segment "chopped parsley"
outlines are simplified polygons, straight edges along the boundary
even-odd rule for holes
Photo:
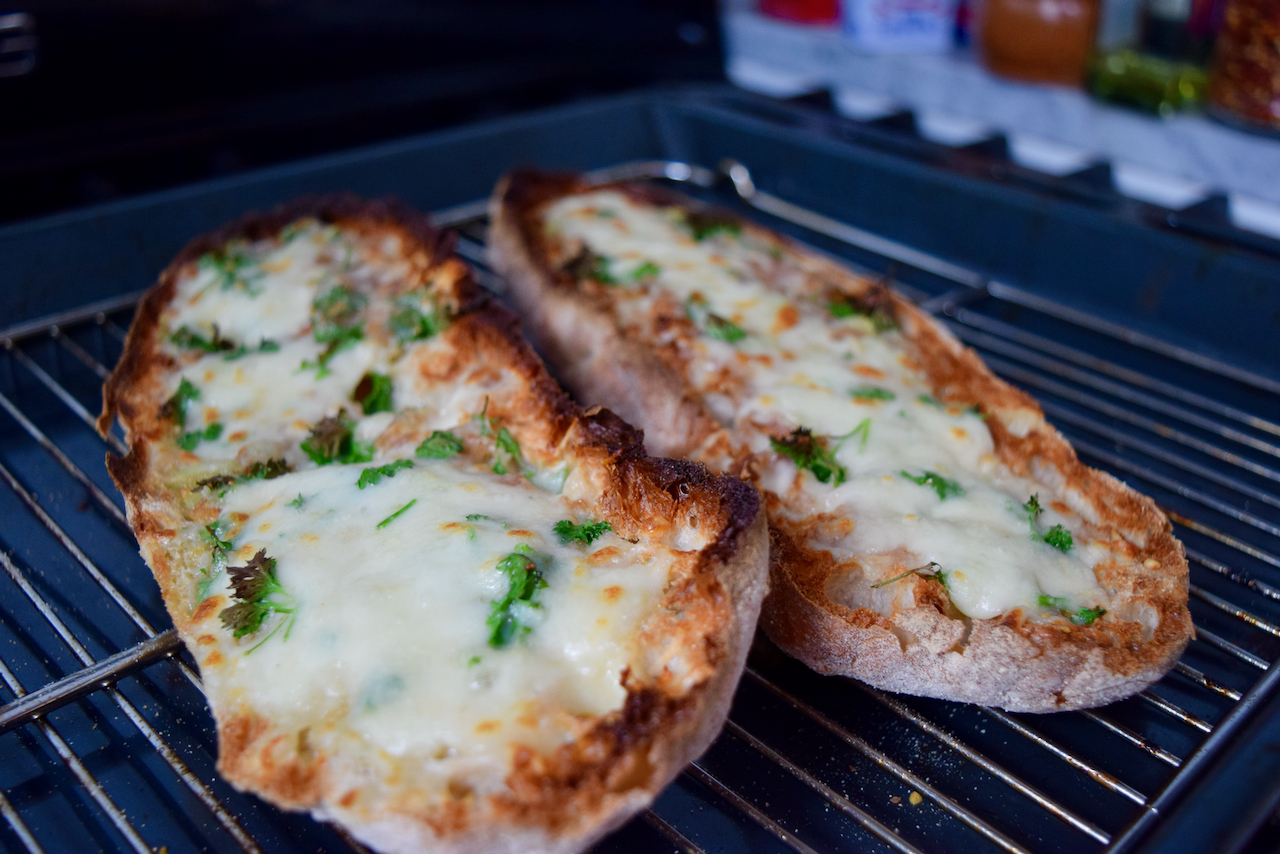
[[[181,381],[177,390],[160,408],[159,417],[164,420],[171,420],[180,427],[184,425],[187,412],[192,402],[199,399],[200,393],[197,387],[184,377]]]
[[[288,506],[298,509],[301,509],[305,504],[305,498],[300,492],[296,498],[288,502]]]
[[[496,569],[506,575],[509,581],[508,590],[502,598],[493,600],[486,624],[490,630],[489,644],[496,648],[506,647],[519,637],[528,633],[532,629],[520,623],[518,605],[522,603],[527,607],[540,608],[534,600],[537,592],[548,585],[535,557],[541,557],[523,542],[510,554],[498,561]]]
[[[632,281],[638,282],[653,279],[660,275],[661,269],[658,265],[650,261],[646,261],[633,270],[630,277]]]
[[[388,324],[392,333],[400,343],[429,338],[446,329],[450,322],[450,315],[447,310],[437,307],[428,312],[423,311],[422,302],[412,294],[406,294],[395,301],[395,310],[390,316]]]
[[[1073,624],[1084,626],[1090,625],[1102,616],[1108,612],[1103,607],[1089,608],[1081,608],[1073,611],[1069,606],[1068,600],[1062,597],[1053,597],[1041,593],[1038,600],[1040,607],[1057,610],[1070,619]]]
[[[362,489],[380,483],[383,477],[392,478],[400,471],[413,467],[413,462],[404,458],[382,466],[363,469],[357,482],[358,489]]]
[[[937,494],[940,501],[952,497],[959,497],[965,494],[964,488],[956,481],[949,480],[938,474],[927,471],[918,476],[912,475],[903,469],[900,474],[918,485],[931,487]]]
[[[214,281],[224,291],[239,286],[251,296],[257,296],[261,291],[261,287],[255,287],[255,283],[264,275],[261,270],[253,269],[253,261],[240,247],[229,245],[221,249],[204,254],[196,261],[199,270],[213,271]]]
[[[352,396],[353,400],[360,403],[365,415],[370,415],[378,412],[393,411],[392,398],[393,383],[389,376],[372,372],[365,374],[354,390]]]
[[[519,444],[505,426],[495,428],[491,418],[487,414],[489,400],[486,396],[482,411],[472,418],[479,422],[479,434],[484,437],[493,437],[495,445],[493,471],[501,475],[513,470],[523,473],[530,478],[534,472],[525,465]]]
[[[200,537],[210,544],[211,556],[209,568],[200,570],[206,576],[200,583],[197,590],[198,601],[202,601],[208,596],[211,586],[227,567],[227,556],[234,548],[232,542],[228,539],[223,539],[229,535],[223,530],[223,521],[219,519],[213,523],[205,526],[200,531]]]
[[[416,456],[420,458],[439,459],[445,459],[450,458],[463,451],[464,447],[462,442],[450,432],[436,430],[415,449]]]
[[[1043,542],[1065,553],[1070,551],[1073,546],[1073,538],[1070,532],[1061,524],[1056,525],[1046,532],[1040,533],[1037,524],[1038,518],[1043,509],[1038,500],[1038,494],[1033,494],[1021,508],[1026,511],[1032,539]]]
[[[308,438],[301,443],[301,449],[318,465],[325,465],[334,462],[346,463],[369,462],[373,457],[373,444],[354,441],[354,422],[347,418],[344,410],[340,410],[338,415],[325,418],[312,427]]]
[[[343,285],[339,285],[314,300],[312,310],[313,335],[316,341],[327,345],[315,361],[304,361],[301,369],[317,369],[317,378],[322,378],[329,373],[327,365],[332,357],[363,339],[365,330],[357,321],[366,304],[366,298],[354,290]]]
[[[233,598],[240,601],[222,610],[219,615],[224,627],[233,631],[234,637],[238,638],[258,632],[265,620],[273,613],[292,615],[288,618],[285,636],[287,640],[294,620],[295,606],[292,599],[278,582],[275,574],[276,560],[266,556],[265,549],[261,549],[243,566],[228,568],[233,590]],[[279,630],[279,624],[269,635],[248,652],[253,651]]]
[[[710,311],[709,303],[702,295],[695,292],[686,300],[685,307],[686,314],[693,323],[706,335],[730,343],[734,343],[746,337],[746,332],[741,328],[731,321]]]
[[[877,333],[898,329],[899,325],[894,315],[891,302],[884,300],[878,300],[876,305],[869,307],[864,305],[850,295],[838,293],[829,300],[827,306],[829,314],[838,318],[859,317],[867,319]]]
[[[201,441],[213,441],[219,438],[223,429],[223,425],[216,422],[208,425],[205,429],[185,433],[178,439],[177,443],[184,451],[193,452]]]
[[[934,579],[946,586],[946,574],[939,564],[932,561],[925,565],[911,569],[876,584],[871,585],[872,590],[883,587],[913,575]]]
[[[596,254],[584,245],[582,250],[563,267],[575,281],[580,282],[588,280],[592,280],[602,284],[619,284],[618,280],[613,276],[610,268],[611,262],[607,257]]]
[[[483,514],[467,514],[464,518],[468,521],[490,520],[492,518],[490,516]]]
[[[170,341],[176,346],[186,349],[195,349],[210,353],[232,350],[235,345],[229,340],[221,337],[218,325],[213,323],[211,337],[205,338],[184,325],[178,328],[170,337]]]
[[[416,504],[418,499],[414,498],[390,515],[381,521],[376,525],[376,529],[380,530],[384,528]]]
[[[254,351],[249,350],[243,343],[225,354],[223,358],[226,362],[236,360]],[[280,348],[279,344],[269,339],[260,339],[256,352],[277,352]]]
[[[896,395],[891,391],[882,388],[871,386],[863,386],[852,391],[851,396],[854,400],[861,401],[891,401],[895,399]]]
[[[572,542],[579,542],[589,545],[608,531],[612,531],[611,524],[607,521],[595,521],[576,524],[569,520],[560,520],[553,526],[553,530],[558,536],[562,544],[566,545]]]
[[[247,480],[266,479],[273,479],[294,470],[283,458],[273,458],[265,461],[255,461],[241,475],[219,475],[204,479],[196,483],[196,488],[224,488],[220,495],[225,495],[225,489]]]
[[[834,449],[828,449],[820,438],[814,437],[808,428],[798,427],[787,437],[782,439],[770,438],[771,447],[780,454],[789,458],[800,468],[810,470],[818,481],[824,483],[832,482],[832,486],[838,486],[847,478],[847,471],[835,460]]]
[[[721,235],[735,238],[740,236],[742,229],[741,221],[729,214],[718,211],[684,211],[684,219],[692,237],[699,242]]]

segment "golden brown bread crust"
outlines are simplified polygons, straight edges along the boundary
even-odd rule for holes
[[[162,349],[162,316],[180,276],[202,255],[235,239],[269,239],[288,223],[308,217],[360,232],[398,235],[411,268],[409,287],[427,281],[454,316],[444,335],[452,357],[421,367],[432,381],[451,382],[502,375],[504,393],[491,399],[488,414],[508,427],[530,459],[571,459],[594,480],[598,495],[592,512],[609,521],[621,536],[661,543],[688,529],[711,533],[706,546],[681,557],[659,609],[644,627],[650,643],[687,650],[692,670],[688,680],[648,681],[625,675],[626,702],[551,755],[518,748],[502,794],[481,802],[463,793],[438,802],[404,791],[384,804],[355,804],[346,757],[321,753],[302,733],[287,732],[253,710],[252,702],[210,695],[219,735],[219,770],[229,781],[286,808],[309,810],[319,818],[339,821],[368,843],[387,851],[579,851],[644,807],[685,765],[708,747],[724,720],[749,645],[766,584],[767,532],[758,496],[747,486],[689,462],[654,459],[644,453],[641,435],[607,410],[583,411],[569,400],[520,336],[517,319],[485,298],[463,263],[449,256],[450,243],[431,229],[424,218],[390,202],[365,202],[347,196],[300,200],[263,216],[252,215],[188,245],[143,299],[128,336],[123,357],[105,387],[99,429],[105,432],[118,416],[125,430],[129,454],[108,457],[109,470],[126,499],[129,518],[175,623],[203,671],[222,666],[224,646],[210,630],[226,601],[219,595],[199,601],[183,562],[178,532],[185,523],[212,521],[204,504],[184,513],[164,475],[174,455],[172,426],[159,416],[166,380],[179,365]]]
[[[1088,625],[1028,619],[1019,608],[996,619],[969,619],[954,609],[938,581],[915,578],[911,606],[886,615],[870,607],[849,608],[834,601],[829,592],[838,579],[864,577],[861,565],[839,564],[829,551],[807,546],[821,518],[802,525],[783,518],[777,496],[766,496],[771,528],[771,586],[760,624],[778,645],[820,672],[853,676],[886,689],[1039,713],[1100,705],[1139,691],[1171,669],[1193,632],[1187,606],[1188,565],[1169,522],[1153,503],[1111,476],[1085,466],[1031,398],[994,376],[977,355],[903,298],[755,225],[742,228],[806,257],[806,263],[855,299],[888,301],[937,398],[949,405],[978,407],[986,416],[998,458],[1012,473],[1042,483],[1091,536],[1113,541],[1115,550],[1132,559],[1123,568],[1113,561],[1094,567],[1098,582],[1110,595],[1107,618]],[[509,283],[511,297],[524,315],[529,334],[578,399],[610,406],[643,428],[651,448],[671,455],[701,448],[700,457],[715,468],[751,477],[751,466],[735,451],[732,433],[706,444],[720,426],[685,373],[655,346],[620,329],[606,290],[578,281],[553,263],[540,213],[557,198],[594,189],[574,175],[516,172],[502,179],[491,201],[490,261]],[[642,203],[689,206],[690,201],[653,185],[614,185]]]

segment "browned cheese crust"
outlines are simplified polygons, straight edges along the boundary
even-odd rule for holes
[[[880,282],[867,280],[771,231],[743,222],[741,230],[800,258],[819,295],[841,292],[864,305],[879,304],[891,312],[936,398],[948,407],[978,407],[989,426],[997,457],[1010,472],[1045,485],[1044,501],[1074,520],[1072,526],[1131,560],[1095,565],[1096,580],[1108,596],[1106,617],[1088,625],[1029,619],[1020,608],[994,619],[970,619],[955,609],[939,581],[917,576],[906,607],[897,598],[886,608],[844,606],[828,595],[835,584],[864,576],[856,561],[841,562],[822,546],[823,527],[843,520],[783,517],[780,497],[766,493],[771,533],[771,588],[760,623],[775,643],[819,672],[852,676],[884,689],[1036,713],[1098,706],[1140,691],[1171,668],[1194,633],[1187,605],[1188,571],[1183,549],[1164,514],[1150,500],[1109,475],[1081,464],[1069,443],[1046,421],[1035,400],[1001,380],[941,325]],[[564,269],[564,250],[548,238],[541,218],[552,203],[568,195],[597,189],[573,175],[516,172],[500,181],[491,202],[490,259],[507,283],[533,340],[578,400],[610,406],[643,429],[650,449],[662,454],[695,454],[714,469],[755,479],[750,454],[734,440],[732,425],[722,425],[690,377],[693,367],[653,332],[620,324],[614,289],[577,278]],[[700,209],[697,203],[653,185],[622,184],[611,187],[642,203]]]
[[[582,411],[563,393],[522,338],[515,318],[484,295],[463,263],[450,255],[451,245],[418,215],[396,204],[343,196],[301,200],[263,215],[253,215],[191,243],[164,272],[140,304],[118,367],[106,383],[99,429],[105,433],[118,416],[125,431],[129,455],[108,457],[109,471],[126,498],[129,520],[179,631],[207,678],[234,652],[212,629],[227,600],[217,595],[200,601],[178,531],[217,520],[219,509],[170,477],[188,456],[175,446],[176,429],[159,414],[180,359],[166,354],[164,316],[178,282],[202,256],[235,240],[269,240],[295,220],[310,218],[371,237],[398,236],[402,280],[389,286],[402,293],[424,284],[452,318],[441,335],[447,355],[423,361],[418,370],[426,385],[479,384],[489,390],[488,417],[510,430],[528,459],[537,463],[567,460],[590,477],[595,496],[581,508],[608,521],[620,536],[670,549],[679,536],[695,532],[707,546],[680,554],[657,611],[641,626],[640,646],[657,661],[679,658],[690,669],[677,679],[667,669],[648,681],[625,673],[623,707],[583,725],[580,737],[548,755],[517,746],[503,792],[483,799],[452,789],[439,797],[394,788],[382,802],[359,801],[343,756],[326,755],[308,743],[307,732],[289,732],[255,711],[252,699],[209,695],[219,735],[219,770],[231,783],[280,805],[342,823],[363,840],[384,851],[569,852],[580,850],[641,810],[691,760],[702,753],[719,732],[746,656],[765,589],[768,537],[760,500],[751,487],[692,463],[647,457],[640,434],[606,410]],[[379,451],[415,447],[426,435],[407,411],[377,439]]]

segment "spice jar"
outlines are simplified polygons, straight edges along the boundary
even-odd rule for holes
[[[1210,114],[1225,121],[1255,129],[1280,131],[1280,0],[1229,0],[1225,11],[1223,25],[1216,41],[1208,92]]]

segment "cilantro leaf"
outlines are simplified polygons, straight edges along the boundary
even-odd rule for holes
[[[939,500],[944,500],[948,498],[961,496],[965,494],[964,488],[957,482],[949,480],[936,473],[926,471],[922,475],[916,476],[902,469],[901,475],[919,485],[933,488],[938,496]]]
[[[845,293],[836,293],[829,299],[827,307],[830,314],[838,318],[859,317],[867,319],[877,333],[898,329],[899,325],[894,315],[891,301],[880,297],[878,292],[874,292],[862,300]]]
[[[789,436],[781,439],[770,437],[770,444],[774,451],[790,459],[800,468],[810,470],[819,482],[838,486],[847,479],[847,471],[835,460],[834,449],[828,449],[822,439],[814,436],[808,428],[799,427],[794,429]]]
[[[235,638],[257,633],[270,615],[276,613],[291,615],[287,621],[286,640],[293,622],[295,609],[294,602],[279,583],[275,574],[276,560],[266,556],[265,549],[261,549],[244,566],[228,567],[233,592],[231,597],[241,601],[222,610],[219,615],[224,627],[233,631]],[[252,652],[280,629],[279,625],[264,640],[247,652]]]
[[[463,443],[450,432],[436,430],[415,449],[415,455],[420,458],[439,459],[451,458],[464,450]]]
[[[1038,530],[1037,521],[1042,509],[1038,499],[1038,494],[1033,494],[1022,507],[1027,513],[1028,522],[1031,529],[1031,536],[1033,540],[1044,542],[1064,553],[1069,552],[1073,545],[1073,538],[1069,530],[1059,523],[1048,531],[1043,533]]]
[[[553,531],[559,536],[561,543],[566,545],[572,542],[579,542],[589,545],[608,531],[612,530],[611,524],[607,521],[592,521],[576,524],[569,520],[560,520],[553,527]]]
[[[607,257],[596,254],[584,245],[580,252],[565,264],[564,268],[576,282],[591,280],[607,285],[619,284],[618,280],[612,275],[610,267],[611,261]]]
[[[530,628],[519,623],[515,605],[522,602],[534,607],[539,607],[534,600],[537,592],[548,585],[535,557],[542,557],[522,543],[514,552],[502,558],[495,567],[508,577],[509,588],[503,597],[491,601],[490,614],[486,622],[490,632],[489,644],[496,648],[506,647],[519,637],[529,632]]]
[[[210,353],[231,350],[235,345],[230,341],[221,337],[218,326],[215,322],[212,326],[212,334],[210,338],[205,338],[184,325],[178,328],[170,337],[170,341],[176,346],[186,349],[195,349]]]
[[[380,530],[384,528],[416,504],[418,499],[414,498],[390,515],[381,521],[376,525],[376,529]]]
[[[646,261],[633,270],[630,276],[631,280],[637,282],[654,279],[661,274],[661,268],[656,264],[651,261]]]
[[[187,412],[192,402],[200,399],[200,393],[197,387],[184,377],[175,392],[161,407],[159,411],[159,417],[164,420],[171,420],[180,427],[184,425]]]
[[[378,484],[383,477],[392,478],[401,470],[414,467],[412,461],[405,459],[401,459],[385,465],[362,470],[357,485],[360,490],[369,486]]]
[[[398,298],[395,303],[396,309],[389,318],[388,324],[392,333],[400,343],[430,338],[447,328],[451,319],[448,311],[438,307],[428,312],[423,311],[422,302],[412,294],[407,294]]]
[[[354,390],[351,398],[361,404],[364,414],[369,415],[379,412],[393,411],[392,398],[393,383],[389,376],[372,372],[365,374]]]
[[[236,360],[254,351],[249,350],[243,343],[223,356],[225,361],[231,361]],[[269,339],[260,339],[257,352],[277,352],[280,348],[279,344]]]
[[[208,425],[204,430],[193,431],[183,434],[176,443],[184,450],[189,452],[194,451],[201,441],[213,441],[220,437],[223,427],[221,423],[216,422]]]
[[[1069,615],[1069,618],[1073,624],[1085,626],[1090,625],[1098,619],[1107,613],[1105,608],[1098,607],[1096,608],[1082,608],[1073,614]]]
[[[686,299],[685,306],[686,314],[693,323],[706,335],[730,343],[734,343],[746,337],[746,332],[731,321],[710,311],[709,303],[702,295],[695,292]]]
[[[212,271],[215,283],[224,291],[239,286],[251,296],[256,296],[261,292],[261,288],[255,288],[254,284],[264,275],[263,271],[253,268],[253,259],[240,247],[233,244],[202,255],[197,261],[197,269]]]
[[[329,341],[347,327],[351,326],[365,306],[367,301],[363,295],[344,285],[338,285],[315,299],[312,306],[313,331],[316,341],[321,342]]]
[[[301,449],[318,465],[325,465],[337,461],[343,463],[367,462],[372,460],[373,451],[372,444],[354,441],[354,422],[347,418],[345,410],[340,410],[337,416],[333,416],[323,419],[311,428],[310,436],[301,443]]]
[[[693,238],[700,242],[719,235],[737,238],[741,234],[742,226],[740,221],[731,215],[720,211],[684,211],[685,222]]]
[[[1059,611],[1075,625],[1088,626],[1107,613],[1106,609],[1100,606],[1095,608],[1088,607],[1072,610],[1067,599],[1062,597],[1054,597],[1042,594],[1038,598],[1038,603],[1041,607]]]
[[[891,401],[895,399],[896,395],[891,391],[882,388],[871,386],[863,386],[851,391],[851,397],[857,401]]]
[[[288,506],[300,509],[305,505],[305,498],[300,492],[296,498],[288,502]]]
[[[317,373],[316,379],[322,379],[329,375],[328,362],[338,353],[353,346],[365,337],[362,325],[337,329],[327,340],[328,344],[315,361],[304,360],[299,370],[315,369]]]

